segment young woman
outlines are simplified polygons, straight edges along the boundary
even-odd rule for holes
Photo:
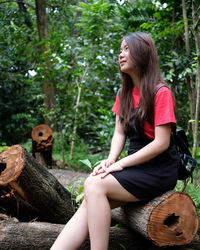
[[[160,72],[155,45],[151,37],[145,33],[137,32],[125,36],[122,40],[119,56],[119,63],[122,80],[122,87],[120,93],[118,92],[113,110],[116,114],[115,132],[112,139],[110,151],[108,159],[102,161],[100,165],[95,168],[84,184],[84,191],[85,197],[83,202],[75,214],[66,225],[50,250],[69,250],[78,249],[89,235],[92,250],[104,250],[108,248],[110,222],[111,220],[111,209],[122,205],[128,202],[147,201],[175,187],[177,179],[178,163],[178,158],[175,147],[170,139],[172,126],[174,126],[176,122],[174,114],[174,100],[169,88],[165,87],[160,88],[155,95],[155,88],[163,82]],[[129,138],[130,144],[127,157],[117,160],[123,149],[127,137]]]

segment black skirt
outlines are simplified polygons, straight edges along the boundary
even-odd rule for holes
[[[168,150],[151,160],[141,164],[131,167],[124,168],[122,171],[113,172],[111,173],[125,189],[136,197],[140,200],[150,200],[157,196],[158,196],[169,190],[173,189],[176,185],[178,173],[178,162],[179,160],[177,156],[176,149],[171,146]]]

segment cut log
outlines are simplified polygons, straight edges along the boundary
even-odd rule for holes
[[[42,166],[46,167],[48,166],[52,166],[52,153],[53,137],[53,133],[50,127],[44,124],[42,124],[33,128],[32,131],[31,136],[32,134],[32,154]]]
[[[0,207],[3,207],[7,211],[6,213],[15,217],[22,221],[26,221],[38,217],[38,220],[64,224],[70,219],[74,212],[71,199],[71,195],[57,180],[53,175],[49,173],[47,169],[41,166],[24,148],[19,145],[16,145],[11,147],[7,150],[0,154]]]
[[[54,224],[42,222],[36,222],[22,223],[9,220],[0,221],[0,250],[21,250],[25,249],[32,250],[49,250],[53,244],[61,230],[63,229],[64,225],[58,224]],[[111,227],[110,231],[109,250],[119,250],[123,249],[132,250],[153,250],[164,249],[155,246],[149,241],[137,233],[124,228]],[[197,236],[189,245],[180,247],[176,247],[164,248],[166,250],[186,250],[190,249],[195,250],[199,250],[200,241]],[[88,238],[85,243],[81,246],[80,250],[86,250],[90,249],[90,243]]]
[[[0,250],[7,250],[5,249],[14,250],[20,250],[24,249],[33,250],[49,250],[51,246],[52,246],[58,235],[61,231],[65,225],[57,224],[44,223],[39,222],[21,223],[14,222],[8,221],[2,221],[0,224]],[[141,249],[146,250],[148,245],[151,243],[143,240],[141,236],[138,237],[137,233],[133,234],[129,231],[125,229],[115,228],[111,228],[110,233],[110,243],[109,248],[110,250],[123,249],[123,248],[136,250]],[[86,250],[90,249],[90,243],[88,238],[79,250]]]
[[[139,232],[148,239],[152,241],[155,245],[159,246],[163,246],[184,245],[192,241],[196,234],[198,229],[198,225],[199,221],[197,211],[195,205],[189,195],[183,192],[169,191],[163,195],[154,199],[146,204],[140,204],[136,205],[135,203],[126,205],[122,208],[117,208],[112,211],[112,218],[116,221],[129,227]]]

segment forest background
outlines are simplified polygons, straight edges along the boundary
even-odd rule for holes
[[[111,110],[114,103],[116,94],[121,84],[118,63],[118,55],[120,43],[123,36],[129,32],[142,31],[149,33],[155,41],[158,51],[160,64],[163,76],[171,88],[176,100],[176,115],[178,126],[184,128],[188,135],[191,151],[198,162],[198,167],[194,176],[194,183],[189,185],[188,191],[192,196],[198,208],[200,209],[200,149],[199,145],[200,133],[198,129],[199,121],[199,101],[200,57],[199,47],[200,19],[200,5],[198,1],[192,0],[134,0],[46,0],[0,0],[0,7],[0,145],[1,149],[16,144],[21,144],[31,153],[31,131],[36,125],[46,123],[51,127],[54,133],[53,158],[61,162],[61,168],[79,171],[89,171],[89,166],[106,157],[108,153],[113,132],[115,117]],[[122,155],[126,154],[125,150]]]

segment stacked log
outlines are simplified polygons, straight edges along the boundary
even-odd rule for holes
[[[162,246],[185,245],[191,242],[194,238],[198,230],[199,222],[197,211],[195,205],[189,195],[183,192],[169,191],[161,196],[156,198],[149,202],[145,204],[129,204],[121,208],[114,209],[112,212],[112,218],[122,224],[125,225],[138,232],[146,238],[152,241],[156,245],[162,247]]]
[[[55,224],[43,222],[17,222],[13,220],[2,220],[0,223],[0,250],[7,250],[5,249],[14,250],[49,250],[64,226],[63,224]],[[164,248],[157,247],[151,242],[146,239],[136,232],[130,230],[125,228],[120,227],[111,227],[110,229],[109,250],[119,250],[123,249],[132,250],[155,250],[162,249]],[[200,250],[200,241],[198,237],[194,237],[196,238],[189,244],[184,246],[165,247],[164,250]],[[90,243],[88,238],[85,243],[81,246],[80,250],[86,250],[90,249]]]
[[[0,211],[5,212],[10,215],[18,218],[22,222],[6,222],[3,220],[0,224],[0,245],[5,247],[0,249],[6,249],[7,241],[15,245],[20,245],[19,241],[24,242],[24,246],[31,244],[26,248],[18,248],[21,249],[36,249],[33,242],[37,242],[37,249],[46,249],[44,245],[48,246],[53,243],[59,232],[62,230],[63,226],[42,223],[45,222],[64,224],[70,219],[74,212],[70,194],[62,185],[47,169],[43,167],[24,149],[19,145],[15,145],[0,154]],[[127,245],[127,249],[149,249],[144,247],[143,243],[147,242],[147,245],[162,247],[173,246],[177,247],[194,241],[198,228],[198,217],[196,208],[191,198],[187,194],[180,192],[170,191],[160,196],[147,203],[129,204],[121,208],[118,208],[112,211],[112,220],[123,225],[131,229],[130,230],[121,228],[117,229],[111,228],[111,249],[120,249]],[[120,236],[128,241],[127,243],[122,240],[120,248],[112,239],[116,239],[116,235]],[[81,177],[81,173],[76,175],[74,171],[72,179],[72,174],[69,178],[71,181]],[[37,219],[41,222],[27,223],[27,221]],[[88,240],[82,249],[89,249]],[[135,243],[139,238],[141,248]],[[15,236],[13,235],[11,240],[11,232],[15,231]],[[34,235],[41,240],[34,239]],[[27,243],[28,235],[31,235]],[[49,235],[47,231],[52,230]],[[134,232],[139,232],[141,236]],[[49,241],[49,245],[45,241]]]
[[[47,169],[40,165],[24,148],[19,145],[16,145],[11,147],[7,150],[0,154],[0,207],[3,207],[7,214],[19,218],[20,221],[25,221],[37,218],[42,221],[46,221],[58,223],[65,223],[70,219],[74,212],[71,200],[71,195],[57,180],[53,175],[49,173]]]
[[[48,166],[52,166],[52,151],[53,139],[53,133],[51,129],[48,125],[44,124],[40,124],[32,129],[32,134],[31,132],[32,140],[32,154],[42,166],[46,167]]]

